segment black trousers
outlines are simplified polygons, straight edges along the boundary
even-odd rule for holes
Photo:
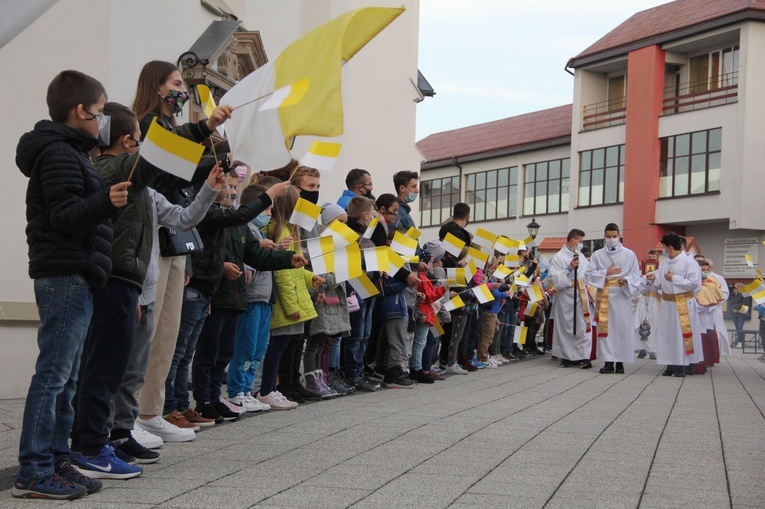
[[[197,404],[219,401],[221,393],[221,388],[225,375],[226,366],[233,359],[239,312],[232,310],[213,309],[210,315],[206,318],[198,339],[193,359],[191,371],[192,375],[192,389],[194,398]]]

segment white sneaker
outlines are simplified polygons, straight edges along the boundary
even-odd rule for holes
[[[248,411],[244,406],[243,399],[231,398],[220,396],[219,401],[225,405],[231,411],[240,415]]]
[[[257,410],[253,411],[266,411],[272,409],[269,405],[260,401],[254,396],[251,391],[245,394],[245,400]]]
[[[240,405],[244,408],[246,412],[256,412],[270,409],[270,406],[262,403],[255,398],[249,393],[246,395],[240,391],[235,398],[229,398],[229,401],[233,404]]]
[[[446,370],[445,369],[445,373],[450,374],[468,375],[468,371],[464,369],[457,363],[456,363],[451,366],[448,366]]]
[[[494,369],[498,367],[497,363],[492,358],[488,358],[485,364],[487,364],[487,368]]]
[[[498,354],[492,357],[492,358],[496,364],[500,365],[500,366],[510,362],[510,361],[506,359],[502,356]]]
[[[160,437],[149,432],[139,426],[134,426],[134,428],[131,432],[132,437],[142,446],[148,449],[154,449],[163,447],[164,441]]]
[[[181,428],[168,422],[160,416],[155,416],[154,418],[146,420],[139,418],[136,421],[136,425],[154,435],[159,437],[165,442],[183,442],[195,440],[196,436],[194,430]]]
[[[298,403],[290,401],[283,396],[279,391],[274,391],[264,396],[258,394],[257,399],[262,403],[268,404],[272,410],[290,410],[298,407]]]

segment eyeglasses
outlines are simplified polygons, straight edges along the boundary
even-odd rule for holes
[[[95,120],[100,121],[103,117],[104,119],[104,114],[102,113],[95,114],[83,108],[83,112],[84,111],[90,115],[92,115],[92,120]]]
[[[133,145],[130,145],[129,148],[134,148],[139,147],[143,144],[142,140],[138,140],[132,137],[132,135],[128,135],[129,139],[135,142],[137,144]]]

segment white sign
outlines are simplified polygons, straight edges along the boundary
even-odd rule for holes
[[[741,278],[756,277],[756,269],[749,267],[746,260],[745,255],[750,255],[755,266],[758,264],[758,253],[759,241],[757,237],[739,238],[725,239],[724,244],[724,277]]]

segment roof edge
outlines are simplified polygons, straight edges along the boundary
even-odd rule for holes
[[[594,53],[580,57],[573,57],[567,63],[566,68],[576,68],[597,63],[609,59],[621,56],[632,51],[645,47],[659,44],[663,44],[694,35],[700,32],[708,31],[744,21],[754,21],[765,22],[765,11],[747,8],[746,10],[741,11],[675,31],[669,32]]]
[[[421,170],[425,170],[451,166],[456,164],[467,163],[475,161],[500,157],[528,151],[535,150],[563,145],[571,143],[571,134],[564,136],[506,148],[473,154],[469,154],[433,161],[427,161],[419,166]]]

